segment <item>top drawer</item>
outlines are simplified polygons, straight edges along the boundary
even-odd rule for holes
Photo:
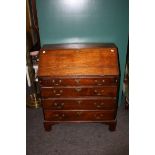
[[[86,86],[90,85],[94,86],[111,85],[117,85],[118,81],[118,77],[114,77],[110,76],[112,77],[95,78],[53,78],[49,77],[41,78],[39,81],[40,85],[43,86],[47,87],[50,86],[82,86],[80,85]]]

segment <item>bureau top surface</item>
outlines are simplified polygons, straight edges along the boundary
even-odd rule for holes
[[[44,45],[42,49],[40,50],[39,59],[39,64],[38,75],[39,77],[46,76],[58,77],[59,76],[94,76],[115,75],[119,75],[118,55],[117,48],[114,44],[61,44],[59,45]]]

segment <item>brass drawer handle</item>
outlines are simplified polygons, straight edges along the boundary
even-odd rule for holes
[[[59,117],[59,114],[54,114],[54,117]]]
[[[56,102],[52,105],[57,106],[58,106],[58,102],[57,104]]]
[[[79,104],[80,106],[82,101],[81,102],[80,100],[76,102]]]
[[[83,112],[77,112],[77,116],[80,117],[82,113]]]
[[[58,119],[63,119],[65,116],[65,114],[54,114],[54,117]]]
[[[104,104],[104,102],[101,102],[100,105],[103,106]]]
[[[80,83],[80,79],[75,79],[75,81],[78,85]]]
[[[64,103],[59,103],[55,102],[53,105],[58,109],[63,109]]]
[[[101,96],[104,91],[105,90],[101,90],[101,92],[99,92],[96,90],[94,90],[94,92],[96,95]]]
[[[103,102],[99,104],[98,105],[95,101],[94,106],[95,104],[96,108],[101,108],[105,105],[104,104]]]
[[[97,90],[94,90],[94,93],[97,93]]]
[[[63,90],[53,90],[53,93],[57,96],[61,96],[63,92]]]
[[[98,120],[103,118],[102,117],[105,115],[101,114],[95,114],[95,118]]]
[[[103,85],[101,84],[103,83],[99,83],[98,80],[95,80],[95,83],[99,86]]]
[[[61,84],[62,80],[58,80],[58,82],[57,84],[55,80],[52,80],[52,83],[57,86],[59,86]]]
[[[100,116],[95,116],[96,119],[101,119]]]
[[[83,89],[80,88],[75,88],[76,91],[79,92]]]
[[[57,96],[61,96],[61,94],[57,94],[59,93],[55,94]]]
[[[105,81],[104,78],[101,83],[97,80],[95,80],[95,82],[98,86],[102,86]]]

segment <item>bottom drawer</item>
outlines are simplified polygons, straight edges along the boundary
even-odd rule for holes
[[[100,121],[111,120],[115,119],[116,111],[114,110],[98,111],[58,111],[44,110],[44,116],[46,121]]]

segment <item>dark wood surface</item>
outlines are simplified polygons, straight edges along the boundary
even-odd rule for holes
[[[92,48],[72,49],[55,49],[47,50],[45,49],[40,51],[40,57],[39,62],[40,60],[38,74],[40,76],[53,76],[51,77],[58,76],[83,76],[96,75],[100,76],[109,75],[119,75],[118,58],[117,48],[104,48],[106,47],[99,48],[95,47],[97,48]]]
[[[43,106],[44,109],[59,110],[105,110],[116,109],[116,99],[106,98],[102,98],[104,97],[98,98],[99,97],[95,98],[68,98],[70,99],[62,98],[61,99],[55,98],[57,99],[52,98],[44,99],[42,100]]]
[[[115,119],[115,111],[113,110],[107,110],[103,111],[105,110],[100,111],[94,110],[96,111],[87,111],[81,110],[83,111],[74,110],[76,111],[70,110],[71,111],[66,111],[58,110],[60,111],[50,110],[44,110],[44,112],[45,120],[50,121],[96,121],[111,120]]]
[[[41,90],[41,95],[43,98],[46,97],[50,98],[51,97],[78,97],[83,96],[81,97],[90,96],[102,96],[106,97],[110,96],[112,97],[116,97],[117,93],[117,86],[101,86],[103,87],[95,86],[88,86],[90,87],[86,86],[88,87],[56,87],[58,88],[50,87],[42,87]]]
[[[119,81],[119,67],[118,54],[117,47],[113,44],[62,44],[60,45],[44,45],[40,51],[39,66],[38,74],[43,106],[44,118],[44,126],[46,131],[50,131],[53,124],[63,122],[101,122],[109,125],[109,130],[114,131],[116,127],[117,101]]]
[[[101,78],[99,77],[92,77],[88,78],[84,77],[76,77],[68,78],[70,77],[65,78],[61,77],[60,79],[60,77],[56,78],[46,77],[42,79],[39,80],[41,86],[46,86],[44,87],[49,86],[47,87],[54,86],[87,86],[92,85],[96,86],[113,85],[117,85],[118,81],[118,77],[116,76],[117,77],[111,76],[106,76]]]

